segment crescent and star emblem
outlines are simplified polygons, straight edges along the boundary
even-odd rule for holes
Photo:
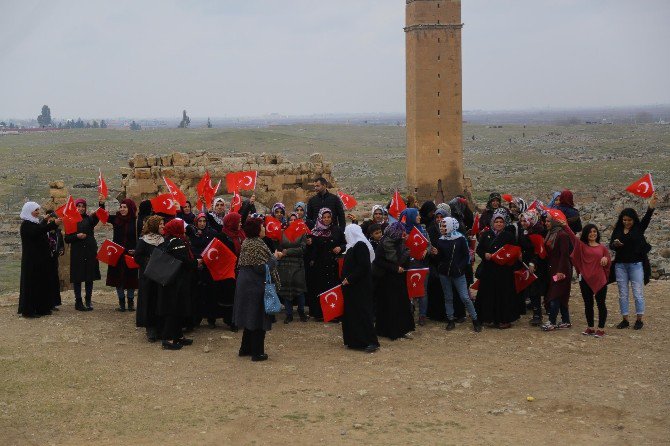
[[[642,182],[638,185],[637,190],[639,193],[643,193],[644,194],[648,193],[650,187],[649,183],[645,181],[646,182]],[[644,187],[644,190],[642,190],[642,187]]]
[[[207,259],[211,261],[218,260],[219,257],[217,249],[210,249],[207,253]],[[215,254],[217,255],[213,259],[212,255]]]
[[[239,183],[240,184],[248,187],[249,185],[250,187],[253,182],[253,180],[250,175],[245,175]]]
[[[410,277],[410,281],[412,282],[412,286],[415,287],[417,286],[417,282],[421,279],[421,274],[417,273],[413,273]],[[416,282],[415,280],[415,276],[416,277],[418,278]]]
[[[274,222],[269,222],[267,225],[267,230],[271,232],[273,232],[275,231],[276,223]]]
[[[107,248],[107,252],[109,256],[116,255],[114,254],[118,253],[118,248],[117,248],[114,246],[108,246]]]
[[[324,299],[325,303],[331,306],[331,308],[335,308],[336,304],[334,303],[329,303],[328,300],[329,296],[331,296],[331,295],[335,297],[335,300],[339,300],[338,299],[337,293],[333,292],[329,292],[328,294],[324,295]]]

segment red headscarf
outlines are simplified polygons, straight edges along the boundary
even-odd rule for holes
[[[176,218],[164,225],[164,235],[167,237],[174,237],[179,239],[186,240],[184,225],[184,221]]]
[[[236,212],[230,212],[224,217],[223,222],[224,225],[221,231],[225,234],[230,238],[234,245],[235,249],[235,254],[238,255],[240,251],[242,242],[244,241],[246,237],[244,232],[239,227],[242,218],[240,214]]]
[[[573,194],[569,189],[568,191],[567,189],[562,191],[559,197],[559,202],[561,206],[572,207],[574,207],[574,201]]]
[[[115,218],[115,225],[123,225],[132,220],[135,219],[136,215],[137,209],[136,205],[134,201],[130,199],[125,199],[120,202],[120,204],[124,204],[128,207],[128,212],[125,216],[121,215],[120,211],[117,211]]]

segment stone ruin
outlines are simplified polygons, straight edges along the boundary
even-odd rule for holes
[[[151,155],[135,154],[129,161],[129,167],[121,168],[121,191],[117,199],[130,198],[137,202],[154,197],[159,194],[169,192],[162,178],[167,177],[176,183],[193,204],[197,198],[196,186],[207,170],[210,174],[214,185],[220,178],[222,182],[218,195],[225,196],[228,205],[231,195],[227,191],[225,185],[225,177],[228,173],[242,171],[258,171],[255,193],[257,202],[268,207],[279,201],[290,207],[297,201],[306,201],[311,192],[314,178],[322,176],[335,187],[335,181],[332,175],[332,163],[324,162],[322,154],[315,153],[310,156],[308,162],[292,163],[279,154],[257,154],[245,153],[215,154],[203,151],[188,153],[176,152],[165,155]],[[249,197],[252,191],[240,191],[242,197]]]

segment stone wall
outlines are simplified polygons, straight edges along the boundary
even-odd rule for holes
[[[225,189],[225,174],[232,172],[253,170],[259,172],[255,192],[257,202],[266,206],[271,206],[276,202],[284,202],[288,207],[299,201],[306,201],[312,190],[312,183],[315,177],[322,176],[335,186],[331,163],[324,162],[322,155],[318,153],[312,154],[307,162],[291,163],[278,154],[256,154],[244,153],[216,154],[200,151],[191,153],[176,152],[165,155],[150,155],[136,154],[129,160],[128,167],[121,168],[121,192],[117,198],[120,200],[127,197],[137,202],[154,197],[159,194],[168,192],[162,178],[164,176],[173,180],[194,204],[197,198],[196,187],[206,170],[210,173],[214,185],[219,179],[223,182],[218,194],[226,197],[227,204],[231,196]],[[248,197],[252,191],[242,191],[240,195]]]

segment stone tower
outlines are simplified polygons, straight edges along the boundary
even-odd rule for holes
[[[407,179],[408,191],[421,200],[435,199],[438,203],[464,192],[462,128],[461,4],[460,0],[406,0],[406,65]]]

